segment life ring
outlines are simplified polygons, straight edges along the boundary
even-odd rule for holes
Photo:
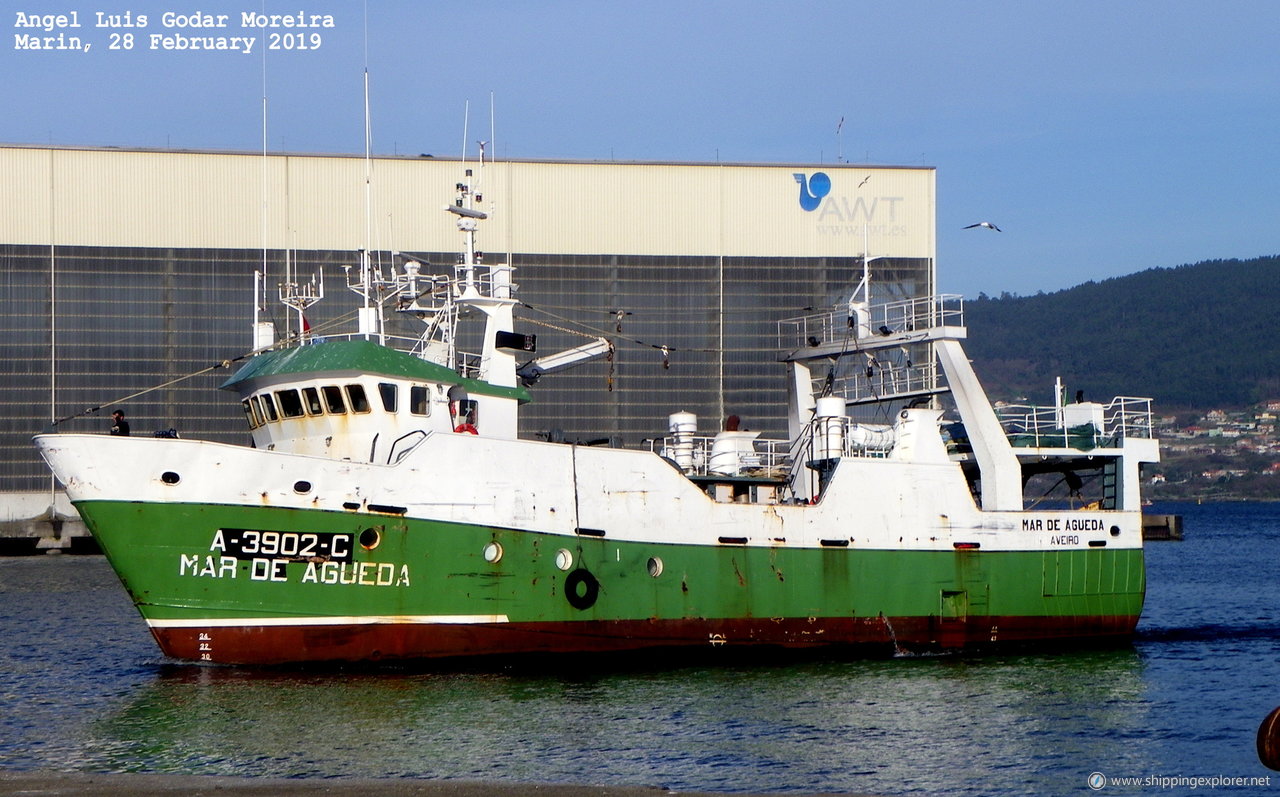
[[[459,433],[467,433],[475,435],[478,435],[478,429],[472,424],[466,422],[455,427],[454,432]]]
[[[594,605],[598,598],[600,587],[598,580],[586,569],[579,568],[568,574],[564,583],[565,596],[571,606],[582,611]]]

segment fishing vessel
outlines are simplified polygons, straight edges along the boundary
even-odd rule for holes
[[[518,415],[539,377],[609,351],[605,338],[550,356],[536,356],[536,338],[516,331],[516,286],[509,263],[486,265],[476,249],[478,227],[488,216],[467,175],[449,206],[464,241],[458,265],[435,275],[409,257],[385,275],[365,252],[347,280],[365,298],[352,335],[303,333],[276,343],[268,333],[223,388],[239,396],[253,444],[50,432],[34,440],[102,548],[164,653],[179,659],[240,664],[385,661],[516,654],[833,648],[883,655],[1127,639],[1138,621],[1145,595],[1139,466],[1159,460],[1149,399],[1121,397],[1107,403],[1056,401],[1048,407],[992,407],[965,354],[964,302],[951,294],[873,302],[871,259],[864,255],[862,278],[835,307],[778,323],[778,367],[786,372],[788,437],[772,440],[717,418],[710,426],[678,406],[654,424],[665,432],[635,449],[520,437]],[[1076,496],[1088,482],[1096,499],[1039,506],[1024,499],[1024,484],[1048,476]],[[289,282],[279,298],[300,314],[321,296],[315,283]],[[387,311],[422,319],[421,336],[402,342],[385,333]],[[464,339],[482,342],[474,355],[461,350]],[[482,325],[480,338],[464,336],[466,324]]]

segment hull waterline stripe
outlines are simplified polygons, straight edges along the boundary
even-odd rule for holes
[[[306,617],[197,618],[193,619],[146,619],[148,626],[155,628],[215,627],[301,626],[362,625],[387,624],[492,624],[509,622],[508,615],[390,615],[386,616]]]

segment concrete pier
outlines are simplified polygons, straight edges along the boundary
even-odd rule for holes
[[[544,797],[654,797],[679,794],[685,797],[711,797],[722,793],[693,791],[677,792],[662,786],[605,786],[507,783],[455,780],[395,779],[322,779],[246,778],[190,775],[0,772],[0,793],[34,795],[99,795],[106,797],[187,797],[193,795],[258,795],[274,797],[308,797],[312,795],[383,795],[393,797],[519,797],[540,794]]]
[[[0,493],[0,555],[26,555],[57,551],[68,553],[96,553],[99,549],[80,517],[63,491],[50,491]]]
[[[1181,515],[1163,514],[1143,514],[1143,540],[1175,540],[1179,541],[1183,539],[1183,519]]]

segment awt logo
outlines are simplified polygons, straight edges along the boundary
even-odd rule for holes
[[[821,200],[829,194],[831,189],[831,180],[825,172],[817,172],[808,177],[802,173],[793,173],[793,177],[799,184],[799,204],[804,211],[809,212],[816,210],[821,205]]]

